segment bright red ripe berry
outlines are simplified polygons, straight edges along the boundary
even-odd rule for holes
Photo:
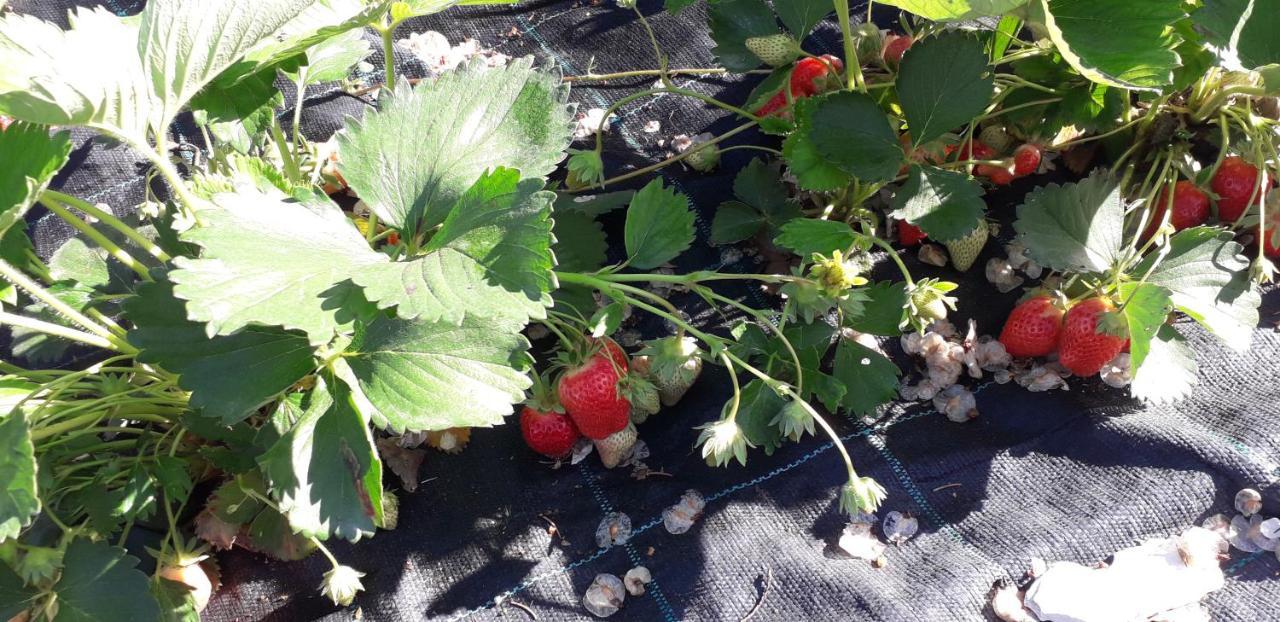
[[[896,226],[898,242],[905,247],[915,246],[927,238],[927,234],[924,233],[922,229],[905,221],[897,221]]]
[[[551,458],[562,458],[569,454],[581,435],[571,418],[564,413],[539,410],[529,406],[524,406],[520,416],[520,425],[522,436],[527,445],[536,452]]]
[[[1225,158],[1211,180],[1211,187],[1214,193],[1218,195],[1218,216],[1220,221],[1227,224],[1235,222],[1245,211],[1258,186],[1258,169],[1237,155]],[[1260,192],[1258,197],[1254,197],[1255,204],[1260,197]]]
[[[789,81],[789,89],[792,99],[800,99],[824,92],[829,77],[843,72],[844,64],[839,58],[828,54],[817,58],[807,57],[795,62]],[[782,112],[787,108],[788,100],[787,93],[780,91],[774,95],[754,113],[759,116],[767,116]]]
[[[995,150],[979,139],[974,139],[967,143],[963,144],[959,150],[959,161],[970,160],[988,160],[993,159],[996,155]]]
[[[603,347],[597,349],[586,358],[585,362],[569,368],[560,379],[557,390],[560,401],[564,408],[583,435],[594,440],[602,439],[624,428],[630,420],[631,403],[619,392],[618,383],[628,369],[627,356],[613,340],[605,339]]]
[[[1041,148],[1033,144],[1023,144],[1014,151],[1013,158],[1013,175],[1016,177],[1022,177],[1034,173],[1038,170],[1042,156]]]
[[[886,37],[882,55],[886,64],[891,67],[897,67],[900,63],[905,51],[911,47],[914,41],[912,37],[896,35],[891,34]]]
[[[1001,186],[1011,184],[1015,176],[1008,166],[999,166],[982,164],[974,166],[974,171],[975,175],[988,178],[993,184]]]
[[[1280,258],[1280,205],[1268,202],[1266,213],[1265,228],[1262,233],[1265,237],[1263,241],[1265,254],[1270,257],[1275,258]]]
[[[1210,198],[1191,181],[1181,180],[1175,184],[1173,192],[1173,206],[1169,221],[1177,231],[1205,224],[1210,213]],[[1143,237],[1148,238],[1154,235],[1170,203],[1167,189],[1157,197],[1150,223],[1149,222]]]
[[[1127,338],[1097,331],[1103,314],[1114,311],[1114,305],[1108,298],[1094,297],[1085,300],[1073,307],[1065,314],[1059,348],[1059,362],[1075,375],[1085,377],[1097,374],[1103,366],[1120,353]]]
[[[1054,351],[1058,345],[1063,315],[1063,311],[1048,296],[1039,296],[1024,301],[1014,308],[1007,319],[999,339],[1009,354],[1018,358],[1046,356]]]

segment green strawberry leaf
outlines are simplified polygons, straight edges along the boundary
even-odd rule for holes
[[[0,417],[0,483],[4,492],[0,496],[0,541],[6,541],[17,537],[39,512],[41,507],[37,483],[37,466],[32,438],[25,415],[22,411],[9,408]]]
[[[296,71],[286,73],[295,82],[303,71],[306,85],[343,80],[348,77],[354,67],[369,55],[371,49],[361,30],[351,30],[308,48],[306,52],[306,63]]]
[[[904,311],[907,301],[905,282],[882,281],[871,284],[861,290],[866,295],[858,313],[845,313],[844,324],[849,327],[861,332],[882,336],[900,336]]]
[[[815,26],[832,13],[833,5],[829,0],[788,0],[781,2],[774,2],[774,8],[782,22],[798,40],[803,40]]]
[[[103,288],[110,282],[109,268],[105,259],[79,238],[73,237],[68,239],[53,253],[48,262],[49,274],[56,280],[69,280],[90,288]]]
[[[781,444],[782,437],[780,429],[771,423],[787,401],[757,378],[749,382],[741,389],[739,401],[738,413],[735,420],[746,438],[755,447],[763,449],[766,454],[772,454]]]
[[[841,339],[837,347],[832,372],[835,378],[848,387],[841,402],[842,406],[855,416],[871,414],[877,407],[890,401],[897,395],[898,379],[901,373],[897,366],[882,354],[850,339]]]
[[[1187,396],[1198,381],[1197,375],[1198,367],[1194,357],[1195,353],[1185,340],[1173,327],[1166,324],[1161,326],[1149,343],[1149,350],[1141,367],[1134,372],[1130,389],[1133,397],[1159,405],[1173,402]]]
[[[558,269],[573,272],[592,272],[599,269],[607,259],[608,244],[603,228],[593,217],[581,212],[566,211],[555,213],[553,231],[555,242],[552,247]]]
[[[775,94],[782,92],[789,84],[790,78],[794,64],[776,68],[759,83],[753,89],[746,99],[747,105],[743,108],[754,111],[766,104]],[[775,117],[768,117],[768,119],[782,120]],[[762,127],[766,133],[773,133],[766,129]]]
[[[1053,184],[1038,188],[1028,195],[1018,209],[1014,228],[1028,251],[1042,266],[1061,271],[1106,271],[1119,259],[1123,248],[1122,232],[1124,217],[1124,204],[1118,184],[1106,174],[1095,173],[1080,182],[1061,185]]]
[[[342,382],[321,377],[314,388],[304,400],[304,411],[291,428],[258,459],[264,476],[295,533],[325,539],[331,535],[351,541],[372,535],[382,519],[382,466],[366,422],[353,403],[350,390]]]
[[[720,204],[712,223],[711,241],[716,245],[742,241],[766,227],[772,232],[776,232],[781,225],[802,215],[798,206],[788,198],[788,194],[777,169],[767,164],[762,159],[754,159],[735,176],[734,193],[738,200]]]
[[[796,121],[796,130],[790,133],[783,143],[784,159],[792,173],[796,176],[798,185],[803,189],[813,191],[832,191],[847,186],[851,180],[850,175],[825,159],[818,151],[817,147],[811,138],[814,132],[813,115],[818,103],[811,97],[794,102],[794,113]]]
[[[1009,12],[1027,3],[1029,0],[882,0],[883,4],[891,5],[933,21],[956,21],[971,20],[975,18],[999,15]]]
[[[698,0],[665,0],[664,5],[665,10],[675,15],[679,14],[680,12],[696,3]]]
[[[212,136],[241,153],[249,153],[252,148],[263,143],[275,117],[276,110],[284,105],[284,96],[275,85],[275,70],[267,70],[245,77],[234,84],[227,80],[217,80],[206,87],[192,100],[190,105],[196,122],[207,128]]]
[[[244,544],[247,549],[284,561],[295,561],[305,558],[313,552],[316,547],[312,540],[306,536],[294,533],[289,520],[282,514],[268,507],[255,514],[250,522]]]
[[[337,136],[341,152],[340,173],[383,222],[400,230],[408,238],[443,223],[476,180],[496,163],[518,170],[526,178],[541,178],[552,172],[563,157],[572,135],[566,88],[555,69],[536,69],[530,56],[499,68],[485,68],[479,61],[413,87],[403,83],[381,100],[378,111],[353,121]]]
[[[1169,314],[1173,311],[1170,289],[1150,283],[1140,283],[1132,282],[1122,284],[1120,288],[1121,298],[1124,302],[1123,315],[1127,324],[1130,341],[1131,370],[1136,371],[1140,369],[1149,352],[1150,344],[1160,327],[1164,326]]]
[[[952,31],[917,42],[904,53],[895,86],[914,146],[929,143],[953,129],[969,124],[989,106],[994,86],[994,75],[988,66],[988,60],[982,44],[976,37],[960,31]]]
[[[760,66],[763,61],[746,47],[745,42],[748,38],[775,35],[780,33],[776,17],[765,0],[710,0],[708,18],[712,39],[716,44],[712,51],[719,63],[728,70],[735,72],[749,71]]]
[[[22,221],[23,217],[47,187],[55,174],[67,162],[71,149],[70,132],[60,132],[51,136],[47,128],[18,121],[0,134],[0,234],[5,234],[9,229]],[[0,110],[4,105],[3,81],[0,80]],[[4,41],[0,34],[0,45]]]
[[[69,545],[64,553],[62,574],[52,589],[57,598],[58,608],[57,620],[73,622],[128,622],[159,619],[160,611],[155,598],[150,594],[148,577],[135,568],[139,560],[127,554],[123,549],[83,538],[76,538]]]
[[[11,569],[8,563],[0,563],[0,617],[11,620],[23,612],[32,607],[33,603],[41,594],[37,588],[27,586],[21,577]]]
[[[867,95],[855,92],[840,92],[816,100],[808,121],[802,128],[818,154],[827,162],[860,180],[867,183],[893,180],[904,158],[902,147],[883,110]]]
[[[1147,283],[1167,288],[1172,293],[1171,299],[1176,308],[1196,320],[1238,352],[1247,351],[1255,328],[1259,321],[1260,294],[1248,276],[1249,260],[1242,254],[1243,250],[1229,232],[1209,227],[1195,227],[1175,233],[1169,241],[1169,252],[1148,276]],[[1157,259],[1153,253],[1132,269],[1134,274],[1146,274]]]
[[[336,370],[350,386],[359,408],[378,425],[396,431],[441,430],[454,427],[489,427],[500,423],[511,411],[511,405],[524,400],[524,391],[532,384],[525,372],[529,365],[528,342],[519,332],[520,325],[467,316],[460,325],[382,318],[375,320],[353,342]]]
[[[672,260],[690,246],[694,239],[694,215],[690,207],[688,198],[672,189],[664,189],[661,179],[655,179],[637,192],[627,212],[624,234],[624,240],[631,267],[643,270],[656,268]]]
[[[557,215],[567,212],[578,212],[593,217],[601,215],[626,206],[631,203],[635,195],[635,191],[628,190],[588,195],[584,195],[565,193],[558,193],[554,205],[554,210]]]
[[[719,245],[736,243],[747,239],[759,232],[767,222],[766,216],[751,206],[739,201],[728,201],[720,204],[712,221],[710,241],[714,244]]]
[[[908,173],[906,181],[894,196],[892,216],[919,227],[932,238],[938,240],[949,240],[960,239],[973,231],[977,222],[984,217],[986,207],[981,185],[967,175],[934,167],[913,164]]]
[[[774,240],[777,245],[790,250],[806,261],[815,253],[829,255],[835,250],[846,251],[856,240],[858,236],[848,224],[840,221],[809,219],[795,219],[783,225],[778,236]]]
[[[155,599],[161,611],[160,619],[166,622],[200,622],[200,615],[196,608],[196,603],[191,594],[191,588],[184,584],[157,576],[152,578],[150,582],[150,592]]]
[[[1247,69],[1256,69],[1266,65],[1280,62],[1280,43],[1275,35],[1280,26],[1280,14],[1272,4],[1256,0],[1205,0],[1202,6],[1190,16],[1205,34],[1205,39],[1214,46],[1225,60],[1235,59]]]
[[[1037,0],[1031,4],[1033,16],[1041,22],[1057,49],[1072,67],[1091,80],[1113,86],[1136,90],[1158,91],[1173,82],[1174,70],[1181,64],[1175,49],[1182,39],[1170,25],[1186,18],[1182,3],[1165,0],[1132,0],[1121,2],[1110,0]]]
[[[385,255],[373,251],[345,214],[327,198],[310,196],[302,200],[289,198],[277,191],[241,187],[237,192],[215,195],[210,206],[200,211],[201,224],[183,233],[181,239],[204,248],[200,258],[176,258],[173,263],[180,268],[169,273],[177,297],[186,300],[189,319],[207,324],[207,335],[230,335],[253,323],[305,331],[312,344],[327,343],[339,329],[367,311],[348,279],[351,274],[371,270],[390,261]]]
[[[204,415],[230,425],[242,420],[262,405],[279,395],[315,368],[312,350],[305,334],[273,327],[250,325],[230,335],[208,337],[203,326],[189,320],[182,301],[174,297],[172,284],[167,279],[140,285],[136,296],[125,303],[125,309],[135,328],[128,333],[130,343],[141,349],[139,361],[159,365],[168,371],[179,374],[179,385],[192,392],[190,404]]]
[[[551,306],[550,290],[554,288],[550,208],[555,195],[542,189],[541,180],[521,178],[521,173],[512,169],[500,168],[482,175],[455,203],[454,208],[423,250],[425,254],[410,261],[372,265],[351,273],[353,281],[364,288],[364,295],[381,308],[395,307],[399,318],[458,323],[464,315],[524,320],[545,317],[545,308]]]

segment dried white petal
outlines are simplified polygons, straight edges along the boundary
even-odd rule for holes
[[[597,575],[584,596],[582,602],[583,607],[594,616],[602,618],[610,616],[618,611],[625,599],[626,591],[621,580],[613,574],[602,573]]]
[[[1250,488],[1246,488],[1238,492],[1235,498],[1234,503],[1235,509],[1246,517],[1251,516],[1262,510],[1262,497],[1258,491]]]
[[[594,451],[594,444],[592,440],[584,437],[580,439],[575,443],[570,460],[571,464],[576,465],[588,456]]]
[[[646,585],[652,581],[652,577],[650,572],[645,566],[638,566],[628,571],[623,578],[623,582],[628,593],[633,596],[643,595],[646,590]]]
[[[1003,343],[988,335],[984,335],[978,339],[974,347],[976,362],[983,370],[993,372],[1002,370],[1008,367],[1012,361],[1012,357],[1007,351]]]
[[[1008,370],[998,370],[993,373],[993,380],[998,384],[1006,384],[1011,381],[1013,377],[1013,373]]]
[[[1010,263],[1006,260],[998,258],[991,258],[986,265],[985,272],[986,279],[995,286],[1000,293],[1007,293],[1021,286],[1026,281],[1020,277]]]
[[[660,121],[656,120],[649,120],[643,127],[643,132],[651,134],[656,133],[660,131],[661,127]]]
[[[1043,273],[1044,267],[1034,261],[1030,261],[1023,267],[1023,271],[1026,276],[1032,279],[1039,279]]]
[[[604,115],[606,110],[599,108],[594,108],[588,110],[577,119],[573,135],[575,140],[582,140],[594,135],[598,128],[603,127],[602,132],[607,133],[611,130],[612,120],[617,116],[612,114],[609,117],[609,122],[605,122]]]
[[[925,264],[942,267],[947,264],[947,256],[942,247],[936,244],[926,243],[921,245],[918,254],[918,260]]]
[[[1118,354],[1101,368],[1099,375],[1106,384],[1114,388],[1122,388],[1129,385],[1132,380],[1130,373],[1130,353],[1121,353]]]
[[[1235,530],[1232,524],[1231,518],[1222,513],[1210,516],[1203,521],[1201,526],[1216,533],[1224,540],[1228,540],[1235,535]]]
[[[1280,538],[1280,518],[1273,518],[1275,517],[1264,520],[1261,524],[1260,531],[1263,536],[1267,538]]]
[[[920,354],[922,350],[922,345],[923,335],[915,332],[903,334],[900,338],[900,344],[904,352],[908,354]]]
[[[945,415],[953,422],[961,423],[977,417],[979,413],[976,407],[976,398],[968,388],[961,385],[951,385],[933,398],[933,404],[936,410]]]
[[[625,544],[630,538],[632,534],[632,522],[627,514],[619,512],[607,513],[598,525],[595,535],[597,545],[601,548],[609,548],[613,546]]]
[[[1061,376],[1051,368],[1046,366],[1036,366],[1014,376],[1017,383],[1032,392],[1043,392],[1059,388],[1066,389],[1067,385]]]
[[[1242,515],[1237,515],[1232,519],[1231,524],[1233,531],[1229,537],[1229,541],[1232,546],[1246,553],[1254,553],[1258,552],[1262,549],[1252,542],[1249,536],[1250,528],[1250,520]]]
[[[1219,555],[1222,550],[1223,539],[1217,532],[1201,527],[1193,527],[1174,537],[1174,541],[1178,549],[1181,559],[1189,566],[1206,566],[1219,567]]]
[[[679,502],[663,511],[663,520],[664,526],[669,533],[679,535],[687,532],[702,514],[705,507],[705,501],[702,495],[695,490],[690,489],[683,494]]]
[[[1250,518],[1247,536],[1250,541],[1261,550],[1271,552],[1273,552],[1280,548],[1280,538],[1270,537],[1265,534],[1263,530],[1263,526],[1268,520],[1257,514],[1255,514]]]
[[[897,511],[890,511],[884,517],[881,524],[881,529],[887,541],[892,544],[902,544],[911,538],[918,532],[919,524],[916,518],[903,514]]]
[[[994,614],[1003,622],[1038,622],[1032,613],[1024,606],[1022,594],[1015,583],[1008,581],[1001,581],[996,586],[992,596],[991,606]]]
[[[853,557],[868,560],[875,560],[881,557],[886,549],[886,545],[873,534],[871,524],[864,522],[851,522],[844,529],[838,541],[839,548]]]

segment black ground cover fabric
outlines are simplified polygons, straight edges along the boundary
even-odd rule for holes
[[[754,620],[991,620],[986,598],[994,580],[1022,575],[1032,557],[1090,563],[1144,539],[1172,534],[1217,512],[1229,512],[1234,492],[1247,485],[1262,489],[1268,515],[1280,513],[1280,341],[1275,329],[1280,299],[1274,288],[1265,291],[1262,319],[1249,355],[1234,354],[1189,321],[1176,325],[1199,352],[1201,385],[1192,397],[1175,405],[1148,409],[1095,380],[1073,380],[1070,392],[1030,393],[1014,385],[984,385],[978,393],[979,419],[953,424],[924,404],[893,403],[872,422],[836,421],[860,471],[884,483],[890,495],[883,509],[909,512],[921,518],[921,534],[888,554],[888,567],[878,569],[832,552],[843,522],[835,503],[844,468],[829,441],[811,437],[766,456],[754,452],[747,468],[709,469],[692,449],[696,425],[716,418],[730,391],[724,373],[712,367],[684,400],[640,427],[652,452],[646,464],[671,476],[634,480],[627,469],[605,470],[593,459],[554,471],[537,464],[513,425],[478,431],[461,455],[429,454],[417,493],[400,495],[400,527],[355,545],[333,546],[340,560],[367,573],[364,592],[349,609],[336,609],[316,592],[328,562],[318,555],[297,563],[274,562],[239,550],[219,555],[224,585],[205,614],[208,620],[522,620],[529,616],[507,603],[520,602],[544,621],[590,619],[578,601],[597,572],[621,574],[642,563],[655,577],[645,596],[629,597],[617,620],[739,620],[759,603]],[[533,54],[571,74],[653,67],[650,45],[634,16],[609,2],[545,0],[508,8],[461,9],[410,22],[399,35],[437,29],[455,43],[468,36],[511,56]],[[734,122],[695,101],[663,95],[624,107],[606,142],[610,172],[652,163],[666,155],[658,140],[732,128]],[[54,186],[125,212],[144,197],[141,159],[80,132],[71,165]],[[679,260],[679,269],[760,270],[735,250],[706,244],[713,209],[729,196],[733,176],[751,157],[740,151],[728,154],[720,171],[706,176],[672,168],[662,176],[689,196],[698,210],[699,243]],[[1248,555],[1235,551],[1227,565],[1228,583],[1207,601],[1215,620],[1280,620],[1280,564],[1272,553]],[[660,0],[640,0],[675,68],[714,66],[701,5],[676,18],[661,12]],[[983,333],[995,333],[1017,295],[995,293],[977,267],[962,279],[957,326],[972,316]],[[304,128],[315,139],[338,129],[343,114],[360,114],[368,103],[327,88],[312,88]],[[671,535],[662,528],[661,512],[692,487],[708,497],[706,516],[687,534]],[[69,5],[101,5],[125,15],[140,10],[144,0],[12,0],[13,9],[61,21]],[[624,511],[636,527],[626,546],[597,550],[593,534],[603,514]],[[653,82],[644,77],[628,83],[573,90],[581,109],[600,108]],[[1037,180],[1027,180],[986,197],[1006,241],[1014,207]],[[742,101],[752,84],[735,79],[681,79],[677,83],[731,102]],[[33,225],[39,251],[47,255],[72,232],[62,222],[35,214]],[[692,298],[674,299],[702,325],[720,327],[725,320]],[[837,50],[834,24],[827,23],[807,47],[819,53]],[[776,303],[753,289],[725,290],[759,306]],[[958,274],[910,261],[913,273],[952,279]],[[894,339],[885,344],[905,371],[911,368]],[[637,327],[651,337],[665,329],[652,320]],[[406,54],[401,64],[406,74],[422,72]],[[656,134],[641,131],[650,119],[662,123]],[[882,261],[876,275],[887,280],[894,272]],[[993,242],[977,262],[1002,252]],[[745,134],[735,144],[765,140]],[[548,535],[548,518],[562,535]]]

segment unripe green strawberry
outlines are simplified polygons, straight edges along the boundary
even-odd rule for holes
[[[920,319],[926,324],[933,321],[946,319],[948,312],[946,301],[947,298],[944,293],[933,289],[920,289],[912,294],[912,302]]]
[[[658,389],[662,405],[672,406],[679,401],[697,379],[702,369],[702,360],[695,342],[690,338],[673,336],[652,341],[641,352],[649,367],[649,378]]]
[[[981,130],[978,138],[984,143],[992,148],[998,153],[1006,151],[1013,144],[1014,139],[1008,135],[1003,127],[998,125],[988,125]]]
[[[957,270],[966,271],[971,267],[988,240],[989,234],[987,223],[983,220],[979,220],[977,226],[972,232],[960,238],[943,242],[948,250],[953,265]]]
[[[691,168],[699,172],[706,173],[710,172],[718,166],[720,159],[720,150],[717,144],[706,144],[708,140],[702,140],[700,135],[687,150],[688,155],[684,158],[684,162]]]
[[[634,424],[641,424],[650,416],[656,414],[661,408],[659,392],[657,387],[649,379],[638,373],[634,369],[619,382],[620,392],[631,404],[630,418]]]
[[[798,55],[797,47],[794,41],[789,35],[780,33],[772,35],[746,38],[745,43],[746,48],[767,64],[774,67],[784,66],[795,60]]]
[[[638,434],[635,425],[629,422],[624,428],[602,439],[593,441],[602,463],[607,468],[613,468],[629,455],[638,438]]]

